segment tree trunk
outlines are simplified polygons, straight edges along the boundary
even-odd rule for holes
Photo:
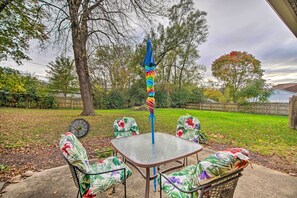
[[[75,64],[77,73],[79,78],[80,90],[81,95],[83,103],[83,112],[80,114],[86,116],[95,115],[94,110],[91,84],[88,67],[87,59],[87,55],[86,44],[88,36],[87,25],[87,9],[83,8],[83,16],[81,22],[79,22],[79,17],[78,15],[80,3],[74,1],[68,0],[69,6],[69,12],[71,20],[71,24],[72,36],[74,56]],[[85,2],[84,6],[88,6],[88,2]]]

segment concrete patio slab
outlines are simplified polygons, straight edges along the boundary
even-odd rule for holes
[[[76,197],[77,190],[73,182],[68,166],[62,166],[60,167],[54,168],[35,173],[30,177],[21,181],[20,183],[12,184],[8,185],[4,190],[3,194],[1,194],[3,198],[49,198],[53,197],[70,198]],[[297,198],[297,177],[293,177],[287,174],[281,173],[271,169],[266,168],[257,164],[253,164],[253,170],[250,166],[245,169],[236,189],[234,197],[237,198],[249,198],[253,197],[268,198],[276,198],[280,197],[293,198]],[[137,171],[132,167],[133,174],[127,181],[127,197],[132,198],[137,198],[144,197],[145,185],[145,181]],[[123,197],[123,186],[119,185],[116,189],[116,193],[111,194],[111,191],[100,194],[96,197],[112,197],[114,198]],[[202,159],[215,151],[204,149],[198,157]],[[155,198],[159,197],[159,192],[153,192],[153,182],[151,182],[150,195],[151,198]],[[195,156],[189,157],[189,164],[197,162]]]

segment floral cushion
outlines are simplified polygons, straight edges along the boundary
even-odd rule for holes
[[[191,165],[182,169],[182,170],[165,175],[170,181],[169,183],[165,178],[162,178],[161,182],[162,190],[166,193],[168,197],[173,198],[191,198],[191,194],[187,193],[184,193],[180,191],[171,184],[172,183],[178,187],[184,190],[188,191],[198,187],[199,186],[196,186],[192,176],[194,174],[196,167],[195,165]],[[198,197],[197,191],[196,193],[195,191],[194,196],[194,197]],[[159,183],[160,182],[160,178],[158,178]]]
[[[65,158],[73,165],[86,172],[89,172],[90,169],[87,154],[85,149],[77,138],[73,133],[69,132],[67,132],[64,136],[63,134],[60,140],[60,149]]]
[[[219,151],[209,156],[202,161],[197,164],[196,171],[194,175],[194,181],[195,179],[197,185],[202,185],[207,183],[213,180],[223,176],[238,169],[244,168],[249,164],[249,160],[250,158],[248,157],[249,153],[248,151],[242,148],[231,148],[233,149],[228,149],[223,151]]]
[[[97,175],[91,175],[90,177],[90,181],[87,181],[81,182],[81,185],[90,183],[90,185],[85,194],[84,197],[92,196],[97,194],[99,192],[103,192],[112,187],[123,182],[124,180],[124,170],[118,170],[120,171],[115,171],[103,174]],[[126,168],[126,180],[130,175],[131,177],[132,173],[131,169],[127,166],[116,156],[112,157],[110,157],[104,160],[97,163],[91,164],[91,169],[90,173],[95,173],[109,171],[114,169],[125,168]]]
[[[178,119],[176,132],[176,136],[186,139],[190,141],[197,142],[197,143],[199,142],[200,128],[200,123],[198,119],[189,115],[185,116],[182,116]]]
[[[189,191],[200,186],[234,171],[238,169],[245,168],[249,163],[248,151],[244,149],[240,148],[234,148],[221,151],[219,151],[209,156],[202,161],[195,165],[188,166],[180,171],[176,172],[166,175],[169,179],[169,180],[180,188],[184,190]],[[168,197],[175,198],[186,198],[191,197],[191,194],[184,193],[180,191],[171,184],[166,180],[162,178],[162,190],[166,193]],[[198,193],[194,193],[193,197],[195,198],[198,197]]]
[[[116,138],[130,136],[134,135],[138,135],[139,133],[139,129],[136,122],[134,118],[128,117],[122,117],[124,118],[119,118],[115,120],[113,125],[114,129],[114,137]]]
[[[60,142],[60,149],[68,161],[74,166],[80,169],[85,172],[90,173],[95,173],[108,171],[121,168],[126,168],[126,178],[128,178],[132,173],[128,166],[121,162],[121,160],[116,156],[107,158],[107,159],[99,161],[98,163],[90,164],[87,157],[86,151],[77,138],[71,133],[69,132],[62,136]],[[84,197],[93,197],[96,193],[104,191],[114,186],[119,183],[122,183],[124,179],[124,170],[120,171],[114,171],[109,173],[94,175],[86,175],[82,173],[78,172],[79,182],[80,189]]]

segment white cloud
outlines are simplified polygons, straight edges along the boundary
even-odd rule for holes
[[[252,54],[262,62],[262,67],[265,71],[264,77],[273,83],[297,82],[297,39],[272,9],[266,1],[252,0],[194,0],[196,8],[208,12],[206,17],[209,28],[209,35],[207,41],[199,47],[201,57],[198,62],[203,65],[207,66],[206,78],[211,78],[211,64],[214,60],[222,55],[234,50],[245,51]],[[45,76],[46,65],[55,59],[59,54],[57,50],[49,49],[47,51],[39,52],[38,47],[34,44],[30,51],[30,55],[33,61],[24,61],[24,66],[16,66],[12,61],[4,62],[0,62],[1,66],[9,66],[24,71],[37,74],[41,76]],[[135,27],[135,31],[140,35],[145,35],[139,32],[144,29]],[[164,19],[159,18],[162,23]]]
[[[196,0],[196,7],[207,12],[207,20],[209,28],[209,36],[207,42],[201,45],[199,49],[201,57],[199,63],[206,65],[208,69],[206,75],[211,77],[211,63],[217,58],[224,54],[228,53],[233,50],[246,51],[252,54],[262,62],[262,67],[265,71],[264,77],[270,81],[275,83],[284,82],[288,82],[297,81],[297,40],[294,36],[269,5],[266,1],[251,0],[247,1],[241,0],[222,0],[218,1],[210,0]],[[282,66],[282,70],[278,69]]]

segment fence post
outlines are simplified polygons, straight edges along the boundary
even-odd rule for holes
[[[71,109],[73,109],[73,98],[70,98],[71,104]]]
[[[295,129],[297,129],[297,96],[293,96],[290,98],[289,105],[289,122],[290,128]]]

